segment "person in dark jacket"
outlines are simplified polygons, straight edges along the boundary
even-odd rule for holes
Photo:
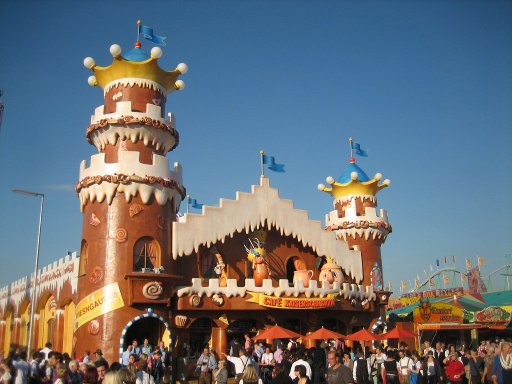
[[[424,380],[425,384],[438,384],[443,382],[444,376],[444,372],[438,360],[434,357],[434,353],[430,350],[427,355],[422,364],[422,368]]]
[[[273,377],[271,383],[272,384],[293,384],[293,380],[289,376],[288,372],[282,364],[275,364],[273,371]]]

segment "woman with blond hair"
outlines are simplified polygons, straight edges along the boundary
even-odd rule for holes
[[[505,341],[500,343],[499,348],[499,353],[495,355],[492,377],[494,384],[505,384],[512,383],[512,356],[510,353],[510,343]]]
[[[239,384],[263,384],[263,381],[259,377],[254,365],[250,364],[246,366]]]

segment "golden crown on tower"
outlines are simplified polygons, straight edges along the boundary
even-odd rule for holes
[[[111,65],[106,67],[97,66],[94,59],[91,57],[84,58],[84,66],[93,71],[94,75],[89,77],[88,82],[91,86],[98,86],[103,89],[111,82],[122,79],[145,79],[160,84],[168,92],[184,89],[185,85],[183,81],[178,79],[179,75],[184,74],[189,70],[185,63],[180,63],[174,70],[168,71],[161,69],[157,62],[163,53],[161,47],[153,47],[149,55],[141,49],[141,44],[138,37],[135,44],[135,48],[123,55],[121,45],[115,44],[110,47],[110,52],[114,59]],[[138,22],[138,35],[143,34],[148,40],[148,36],[141,32],[141,28],[145,28],[149,30],[151,34],[151,38],[156,37],[161,39],[160,44],[165,45],[164,38],[152,34],[152,29],[142,26],[140,20]],[[151,40],[157,44],[160,43]]]
[[[360,168],[355,165],[355,159],[351,156],[348,172],[339,179],[343,180],[336,181],[332,176],[327,177],[326,180],[329,185],[319,184],[318,189],[327,193],[336,198],[351,195],[369,195],[374,196],[382,189],[389,186],[392,182],[388,179],[385,179],[380,185],[379,182],[382,178],[382,174],[377,172],[371,180]]]

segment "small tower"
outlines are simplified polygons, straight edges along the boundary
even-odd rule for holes
[[[326,180],[329,186],[319,184],[318,189],[328,193],[334,197],[334,210],[326,214],[326,229],[334,231],[339,239],[348,242],[349,246],[360,251],[362,255],[363,271],[363,285],[372,285],[379,290],[383,290],[382,275],[382,264],[380,248],[392,230],[387,217],[387,212],[381,208],[378,215],[376,194],[382,189],[390,185],[390,180],[385,180],[380,184],[378,184],[382,176],[379,172],[371,180],[366,174],[356,163],[355,158],[350,156],[348,167],[337,180],[329,176]]]
[[[171,255],[172,244],[171,229],[180,205],[186,194],[182,181],[181,166],[176,162],[171,170],[166,154],[178,145],[179,139],[174,117],[170,112],[165,119],[165,105],[168,94],[184,88],[184,83],[177,78],[188,70],[185,64],[179,64],[175,70],[167,71],[160,68],[157,62],[163,53],[159,47],[152,48],[149,55],[141,49],[141,43],[137,41],[133,50],[123,54],[118,44],[109,47],[114,60],[110,66],[100,68],[90,56],[84,60],[84,65],[95,74],[88,79],[90,86],[99,86],[103,91],[105,104],[96,108],[86,131],[86,140],[100,152],[92,156],[88,165],[82,160],[79,181],[76,188],[83,214],[83,225],[75,327],[76,353],[81,356],[85,350],[102,349],[105,356],[110,362],[118,360],[119,341],[131,320],[148,311],[168,319],[167,300],[175,267]]]

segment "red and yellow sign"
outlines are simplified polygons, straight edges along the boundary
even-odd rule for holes
[[[476,322],[484,324],[486,323],[495,324],[499,324],[501,323],[506,324],[510,322],[511,318],[511,313],[497,306],[488,307],[481,311],[476,313]]]
[[[269,296],[262,293],[248,292],[252,297],[247,302],[257,303],[258,304],[265,307],[281,309],[314,309],[332,307],[335,305],[335,294],[329,294],[325,297],[321,298],[295,298],[285,297]]]
[[[75,329],[77,329],[89,321],[99,316],[107,313],[124,306],[124,302],[119,288],[118,283],[112,283],[94,292],[80,300],[76,307],[76,312]]]
[[[415,323],[463,323],[463,313],[462,309],[445,303],[431,303],[428,301],[421,301],[419,306],[415,308],[413,314]]]

